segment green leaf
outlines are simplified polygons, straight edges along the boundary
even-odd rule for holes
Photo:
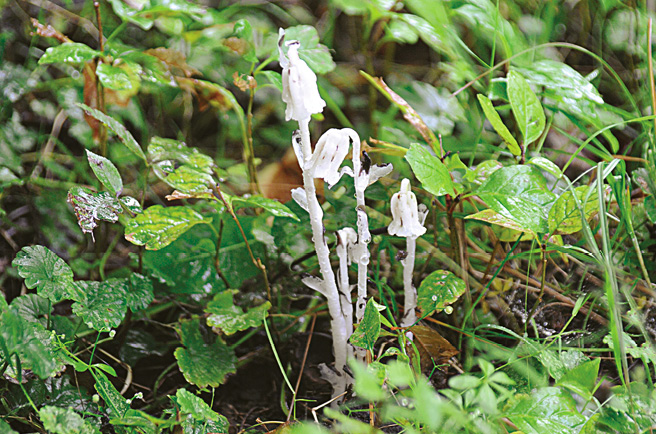
[[[521,150],[517,142],[514,137],[503,122],[488,97],[482,94],[478,94],[477,97],[486,117],[494,129],[503,139],[511,153],[516,156],[521,156]]]
[[[581,364],[564,374],[557,383],[557,385],[565,387],[581,396],[587,400],[592,399],[593,394],[597,380],[601,359],[598,358]]]
[[[292,218],[293,220],[300,221],[297,215],[291,211],[288,207],[273,199],[266,198],[262,196],[254,196],[246,197],[232,196],[229,200],[233,203],[237,202],[251,207],[262,208],[271,214],[276,217],[281,217]],[[223,197],[227,196],[225,193]]]
[[[148,162],[146,157],[142,149],[129,131],[118,121],[100,111],[80,103],[76,104],[85,111],[89,115],[101,122],[121,140],[131,152],[138,156],[147,164]]]
[[[473,219],[487,222],[491,224],[506,228],[519,233],[523,232],[528,234],[533,237],[538,237],[532,230],[525,228],[512,219],[507,218],[491,209],[487,209],[465,217],[465,219]],[[512,231],[509,235],[515,234]]]
[[[73,273],[70,267],[60,258],[54,253],[45,247],[37,245],[24,247],[17,255],[11,264],[18,269],[18,273],[25,281],[25,285],[31,289],[36,288],[39,295],[48,298],[54,303],[61,301],[69,297],[70,292],[73,286]]]
[[[189,414],[182,422],[183,434],[204,434],[208,433],[217,434],[228,434],[230,426],[228,421],[223,415],[219,415],[220,419],[218,421],[206,420],[198,420]]]
[[[97,226],[97,221],[101,220],[113,223],[117,222],[119,217],[123,210],[117,198],[108,192],[101,192],[97,193],[85,187],[74,187],[69,190],[67,201],[73,206],[80,227],[83,233],[92,233]]]
[[[560,388],[552,387],[545,387],[534,390],[530,395],[517,395],[505,413],[510,420],[522,431],[527,434],[540,434],[555,433],[570,434],[579,433],[584,430],[587,420],[576,408],[576,402],[569,393]]]
[[[71,42],[58,45],[60,46],[49,47],[41,57],[38,62],[39,64],[62,63],[76,63],[76,64],[88,62],[101,55],[101,53],[84,44]]]
[[[427,276],[421,283],[418,289],[417,305],[422,312],[422,316],[428,316],[437,310],[441,311],[448,305],[453,303],[465,292],[466,288],[465,282],[450,272],[445,270],[436,270]]]
[[[512,110],[516,120],[524,138],[524,145],[525,147],[540,137],[546,125],[546,119],[541,105],[537,97],[533,92],[522,75],[514,71],[510,71],[508,75],[508,94]]]
[[[367,349],[373,352],[374,345],[379,336],[381,327],[380,323],[379,312],[372,297],[370,298],[366,306],[362,320],[349,339],[350,343],[358,347]]]
[[[310,68],[317,74],[324,74],[335,69],[336,65],[332,58],[328,47],[319,43],[319,37],[315,27],[308,25],[301,25],[290,27],[285,30],[285,41],[296,40],[300,42],[299,53],[300,58],[305,61]]]
[[[236,372],[236,358],[232,350],[218,337],[213,342],[206,342],[200,332],[200,323],[198,318],[180,321],[177,329],[184,347],[176,348],[174,355],[178,362],[179,368],[188,382],[202,388],[209,386],[217,387],[225,381],[226,375]]]
[[[0,315],[0,360],[6,362],[12,367],[14,372],[17,373],[24,369],[30,369],[41,379],[46,379],[60,368],[50,344],[51,334],[37,323],[29,322],[21,317],[17,309],[12,307],[7,310]],[[19,367],[16,362],[16,354],[21,363]]]
[[[38,323],[45,329],[47,326],[48,320],[47,316],[52,312],[52,304],[48,299],[35,294],[27,294],[13,299],[11,305],[21,317],[29,322]]]
[[[45,406],[39,410],[39,417],[47,431],[53,434],[99,434],[100,432],[96,427],[90,424],[77,413],[69,408],[62,408],[51,406]]]
[[[529,165],[515,165],[517,166],[504,167],[492,173],[489,177],[478,189],[476,193],[489,207],[506,218],[515,221],[522,227],[537,233],[545,233],[547,229],[547,216],[548,206],[555,200],[555,195],[547,189],[546,180],[537,168]]]
[[[149,306],[154,299],[153,286],[152,282],[149,278],[134,272],[127,282],[126,302],[127,306],[132,312],[136,312]]]
[[[130,407],[126,400],[118,391],[104,373],[100,370],[94,369],[93,376],[96,381],[94,387],[99,396],[102,398],[111,416],[120,418],[124,416]]]
[[[83,321],[90,327],[98,331],[108,331],[119,326],[124,318],[127,311],[127,306],[126,302],[127,294],[127,283],[126,279],[117,279],[113,278],[104,282],[88,281],[79,281],[75,283],[83,297],[72,305],[73,312],[78,316],[82,317]]]
[[[535,157],[530,159],[527,164],[534,165],[551,174],[557,178],[557,179],[562,178],[563,174],[559,167],[554,163],[550,160],[543,157]]]
[[[644,198],[644,204],[646,215],[651,223],[656,223],[656,200],[653,195],[650,195]]]
[[[211,409],[209,405],[201,398],[191,393],[185,389],[178,389],[175,396],[175,400],[180,407],[180,411],[189,415],[198,420],[206,420],[219,421],[220,415]]]
[[[88,161],[93,171],[102,184],[115,196],[119,195],[122,192],[123,186],[122,180],[118,170],[114,164],[108,159],[92,152],[88,150],[86,150]]]
[[[119,198],[119,200],[123,205],[127,209],[134,214],[139,214],[143,212],[141,205],[138,200],[133,197],[129,196],[123,196]]]
[[[122,68],[110,65],[106,63],[99,63],[96,69],[96,74],[101,84],[107,88],[117,91],[124,91],[131,90],[135,87],[128,73]]]
[[[585,202],[590,186],[581,186],[574,189],[574,193],[570,190],[563,193],[555,202],[549,211],[548,220],[549,231],[553,234],[571,234],[579,231],[583,228],[581,214],[580,210],[574,197],[575,193],[579,202],[583,207],[586,221],[590,219],[599,212],[598,196],[596,190],[591,191],[589,198]]]
[[[257,62],[257,58],[254,47],[253,42],[253,30],[251,24],[245,19],[240,19],[235,22],[233,29],[233,34],[237,37],[243,41],[247,42],[247,47],[243,52],[242,56],[246,61],[251,62]]]
[[[282,76],[279,72],[268,70],[264,70],[257,73],[255,77],[257,79],[261,75],[265,77],[267,81],[281,92],[282,92]],[[262,84],[258,84],[258,88],[262,86]]]
[[[4,434],[19,434],[11,428],[9,424],[2,419],[0,417],[0,432]]]
[[[207,319],[208,326],[219,329],[228,335],[234,334],[238,331],[246,330],[252,327],[259,327],[266,316],[271,305],[268,301],[261,305],[250,309],[245,313],[238,307],[233,304],[233,290],[227,290],[217,295],[210,303],[204,311],[211,314]]]
[[[182,165],[166,176],[160,178],[168,185],[181,193],[195,197],[211,197],[212,193],[210,187],[215,184],[212,176],[199,170],[187,165]]]
[[[183,193],[189,194],[209,192],[209,186],[215,183],[212,177],[214,165],[212,158],[199,152],[196,148],[190,148],[184,142],[154,136],[148,147],[148,156],[157,177],[165,182],[170,186]]]
[[[206,219],[197,212],[188,207],[164,207],[160,205],[155,205],[148,208],[141,214],[128,222],[125,229],[125,238],[134,244],[139,245],[145,245],[147,250],[157,250],[167,246],[190,228],[197,224],[203,223],[210,224],[212,219]]]
[[[454,188],[452,180],[448,170],[444,164],[438,158],[434,156],[424,147],[418,144],[412,144],[405,157],[411,166],[414,173],[418,180],[422,182],[423,188],[435,196],[442,196],[448,194],[454,195]]]

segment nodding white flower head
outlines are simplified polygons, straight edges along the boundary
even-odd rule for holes
[[[338,182],[342,175],[339,170],[340,166],[348,153],[351,141],[348,129],[329,129],[319,138],[311,157],[305,165],[304,170],[311,170],[313,178],[323,178],[330,188]]]
[[[425,233],[426,229],[423,225],[423,219],[420,220],[416,196],[411,190],[409,179],[403,179],[400,191],[394,194],[391,199],[391,208],[393,219],[388,228],[388,234],[397,236],[417,238]]]
[[[282,83],[283,87],[282,96],[283,101],[287,104],[285,116],[287,121],[293,119],[297,121],[301,121],[310,118],[311,114],[321,113],[326,105],[325,101],[320,97],[317,85],[317,78],[315,74],[299,56],[298,50],[300,46],[299,41],[288,41],[285,45],[289,47],[286,56],[282,48],[282,44],[284,39],[285,31],[281,28],[279,31],[279,39],[278,43],[280,63],[283,69],[282,76]]]

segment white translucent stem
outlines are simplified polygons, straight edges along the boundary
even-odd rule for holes
[[[339,258],[339,267],[340,297],[342,314],[344,319],[347,337],[353,334],[353,310],[348,273],[348,251],[346,241],[342,240],[337,246],[336,251]],[[353,348],[351,345],[347,345],[347,357],[353,357]]]
[[[319,265],[323,280],[324,290],[331,319],[331,325],[336,369],[345,379],[344,368],[346,361],[347,334],[346,325],[341,310],[339,295],[334,274],[330,262],[330,253],[324,237],[324,226],[322,221],[323,211],[317,199],[313,174],[308,170],[303,170],[303,180],[307,198],[308,211],[310,219],[313,237],[313,241]],[[311,155],[311,150],[309,130],[309,119],[299,122],[304,160],[307,162]]]
[[[404,299],[404,315],[400,325],[403,327],[411,327],[416,321],[415,309],[417,304],[417,294],[412,282],[413,278],[416,246],[416,238],[411,237],[407,237],[407,255],[403,262]]]
[[[358,244],[361,246],[357,260],[358,272],[356,312],[356,322],[360,323],[363,317],[366,304],[367,288],[367,268],[369,260],[369,253],[368,246],[370,235],[368,232],[368,223],[367,216],[365,212],[365,204],[364,191],[367,185],[360,185],[365,179],[360,177],[361,167],[361,146],[359,138],[355,135],[353,142],[352,156],[357,208],[355,208],[363,211],[357,213],[358,222],[357,226],[358,234]]]

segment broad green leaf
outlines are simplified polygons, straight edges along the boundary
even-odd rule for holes
[[[263,197],[264,196],[254,196],[246,197],[232,196],[229,200],[233,203],[241,203],[253,207],[262,208],[271,214],[276,217],[282,217],[291,218],[297,221],[301,220],[286,206],[276,200]]]
[[[2,419],[0,417],[0,432],[4,434],[19,434],[11,428],[9,424]]]
[[[546,120],[543,109],[538,99],[522,75],[514,71],[510,71],[508,78],[508,95],[513,113],[524,138],[523,146],[526,147],[534,141],[538,139],[544,130],[546,124]]]
[[[478,189],[476,193],[489,207],[506,218],[515,221],[522,227],[539,234],[547,232],[547,213],[549,205],[554,201],[555,195],[548,190],[546,181],[538,169],[528,165],[515,165],[517,166],[504,167],[492,173],[489,177]]]
[[[50,344],[51,334],[37,323],[30,322],[22,318],[16,308],[10,308],[0,315],[0,360],[14,368],[12,372],[19,373],[16,357],[20,360],[20,370],[30,369],[41,379],[47,378],[56,372],[60,367],[55,358],[55,354]]]
[[[145,245],[147,250],[157,250],[167,246],[194,225],[201,223],[211,224],[211,219],[206,219],[197,212],[188,207],[163,207],[160,205],[155,205],[146,209],[144,212],[128,222],[125,229],[125,238],[134,244],[139,245]]]
[[[271,305],[268,301],[261,305],[247,310],[245,314],[240,307],[233,305],[233,290],[227,290],[217,295],[212,302],[210,302],[205,310],[210,315],[207,319],[208,326],[221,330],[225,334],[230,335],[242,330],[246,330],[252,327],[259,327],[267,315]]]
[[[217,387],[225,381],[226,375],[236,372],[236,358],[232,350],[218,337],[212,342],[207,343],[201,334],[199,318],[180,321],[178,328],[181,342],[185,346],[176,349],[174,355],[178,362],[179,368],[188,382],[201,388],[209,386]]]
[[[282,76],[279,72],[275,71],[267,70],[260,71],[255,75],[256,79],[261,76],[264,76],[268,82],[276,88],[282,93]],[[258,82],[258,88],[264,85]]]
[[[123,196],[119,198],[119,200],[123,205],[127,209],[134,214],[139,214],[143,212],[141,205],[138,200],[133,197],[129,196]]]
[[[521,150],[517,142],[514,137],[503,122],[488,97],[482,94],[478,94],[477,97],[486,117],[494,129],[503,139],[511,153],[516,156],[521,156]]]
[[[142,149],[129,131],[118,121],[96,109],[90,107],[84,104],[78,103],[77,105],[85,111],[89,115],[101,122],[121,140],[130,151],[139,157],[145,162],[148,162],[146,157]]]
[[[27,294],[13,299],[11,305],[21,317],[29,322],[37,323],[46,328],[48,324],[48,317],[51,313],[52,309],[52,304],[48,299],[35,294]]]
[[[51,406],[45,406],[38,411],[39,418],[48,432],[54,434],[99,434],[100,432],[96,427],[90,424],[77,413],[69,408],[62,408]]]
[[[427,276],[421,283],[418,289],[417,305],[422,312],[422,316],[428,316],[437,310],[441,311],[448,305],[453,303],[465,292],[466,288],[465,282],[449,271],[443,270],[436,270]]]
[[[73,206],[80,227],[83,233],[92,233],[96,226],[98,220],[107,221],[113,223],[117,222],[119,217],[123,210],[118,199],[108,192],[101,192],[97,193],[85,187],[74,187],[69,190],[67,201]]]
[[[132,90],[135,85],[126,71],[122,68],[107,64],[108,63],[100,63],[96,69],[96,74],[101,84],[109,89],[117,91],[125,91]]]
[[[380,323],[379,312],[372,297],[370,298],[366,306],[362,320],[349,339],[350,343],[358,347],[367,349],[373,352],[373,348],[380,333]]]
[[[388,395],[383,385],[386,379],[386,366],[377,361],[367,365],[356,359],[350,359],[349,365],[353,372],[355,381],[354,389],[357,395],[364,400],[375,401],[383,401]]]
[[[152,281],[149,278],[134,272],[127,281],[126,279],[126,303],[128,308],[133,312],[134,312],[144,309],[150,305],[154,298]]]
[[[215,183],[212,176],[188,165],[182,165],[169,174],[162,177],[160,177],[166,184],[180,192],[187,195],[196,196],[200,195],[209,197],[211,195],[211,191],[210,187]]]
[[[196,225],[168,246],[156,251],[146,251],[144,255],[144,266],[156,277],[168,285],[167,291],[177,294],[202,294],[215,293],[227,288],[216,269],[220,270],[231,288],[239,288],[246,279],[251,279],[259,275],[259,271],[252,262],[240,232],[235,222],[225,214],[222,219],[216,219],[212,224],[218,233],[222,220],[224,226],[219,252],[218,263],[216,261],[216,235],[208,225]],[[264,245],[254,239],[253,230],[257,218],[248,216],[240,216],[239,219],[255,256],[264,256]],[[286,218],[282,221],[292,221]]]
[[[477,185],[482,185],[489,177],[493,173],[504,166],[497,160],[484,160],[475,167],[465,173],[464,178],[465,180]]]
[[[644,204],[645,212],[648,218],[651,223],[656,223],[656,200],[653,195],[648,195],[644,200]]]
[[[146,15],[140,15],[138,10],[133,8],[127,3],[121,0],[108,0],[117,16],[121,18],[123,21],[127,21],[135,24],[144,30],[149,30],[153,26],[155,17]],[[151,3],[149,2],[145,4]]]
[[[592,398],[598,376],[601,359],[599,358],[581,364],[564,374],[557,383],[557,385],[565,387],[581,396],[587,400]]]
[[[96,381],[94,387],[99,396],[102,398],[109,412],[112,417],[123,417],[128,411],[130,407],[126,400],[118,391],[104,373],[98,370],[94,370],[93,376]]]
[[[319,37],[315,27],[308,25],[300,25],[298,26],[290,27],[285,30],[285,41],[296,40],[300,42],[299,53],[300,58],[305,61],[310,68],[317,74],[324,74],[333,70],[336,66],[328,48],[319,42]]]
[[[212,158],[199,152],[196,148],[190,148],[184,142],[154,136],[148,147],[148,156],[156,175],[170,186],[183,193],[189,194],[210,192],[209,188],[214,182],[212,176],[214,164]]]
[[[442,196],[448,194],[454,195],[454,189],[452,180],[447,168],[438,158],[434,156],[424,147],[418,144],[412,144],[405,157],[411,166],[414,173],[418,180],[422,182],[423,188],[435,196]]]
[[[124,318],[127,311],[127,306],[126,302],[127,294],[127,283],[126,279],[117,279],[113,278],[103,282],[89,281],[78,281],[76,284],[82,294],[82,299],[75,302],[72,307],[74,313],[82,318],[85,323],[90,327],[98,331],[108,331],[119,326]]]
[[[589,190],[589,186],[581,186],[574,189],[574,193],[571,190],[565,191],[555,202],[549,211],[548,220],[549,232],[561,234],[571,234],[579,231],[583,228],[581,214],[574,197],[575,194],[583,208],[585,219],[589,220],[599,211],[598,196],[595,188],[591,193],[584,205],[584,202]]]
[[[543,387],[535,390],[529,395],[516,395],[510,405],[504,412],[513,424],[520,430],[527,434],[536,434],[559,433],[565,434],[585,432],[585,426],[588,420],[577,410],[576,402],[569,393],[558,387]]]
[[[534,157],[528,161],[528,164],[534,165],[540,168],[556,177],[557,179],[562,178],[563,174],[559,167],[549,159],[542,157]]]
[[[60,63],[74,63],[78,64],[88,62],[101,55],[101,53],[84,44],[71,42],[48,48],[38,61],[39,64]]]
[[[122,192],[123,186],[122,180],[118,170],[114,164],[108,159],[92,152],[88,150],[86,150],[88,161],[93,171],[102,184],[115,196],[119,195]]]
[[[386,32],[387,38],[397,42],[410,44],[414,44],[418,41],[419,35],[417,29],[412,26],[405,21],[395,16],[394,16],[386,27]]]
[[[17,255],[11,264],[18,269],[18,273],[25,281],[25,285],[31,289],[36,288],[39,295],[47,298],[56,303],[64,299],[69,298],[69,294],[73,286],[73,273],[69,266],[60,258],[54,253],[45,247],[36,245],[24,247]]]
[[[465,219],[471,219],[483,221],[505,228],[515,231],[519,233],[523,232],[528,234],[533,237],[538,237],[532,230],[525,228],[512,219],[507,218],[491,209],[487,209],[465,217]]]
[[[220,419],[218,421],[208,420],[201,420],[195,419],[192,415],[188,415],[182,422],[183,434],[204,434],[208,433],[217,434],[228,434],[230,426],[228,421],[223,415],[219,415]]]
[[[233,29],[233,34],[241,40],[246,42],[246,46],[241,50],[241,54],[244,59],[249,62],[257,62],[257,58],[254,47],[253,42],[253,30],[251,24],[245,19],[240,19],[235,22]]]
[[[199,420],[206,420],[219,421],[220,415],[211,409],[209,405],[201,398],[191,393],[185,389],[178,389],[175,396],[175,400],[180,407],[180,412],[188,414]]]
[[[646,385],[645,383],[636,381],[631,383],[626,386],[616,386],[612,388],[612,397],[602,409],[603,414],[600,419],[600,423],[612,429],[608,432],[630,434],[636,432],[636,425],[640,433],[647,433],[656,423],[656,400],[653,392],[653,388]]]

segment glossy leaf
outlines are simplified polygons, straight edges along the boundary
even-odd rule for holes
[[[114,164],[108,159],[92,152],[88,150],[86,150],[88,162],[96,176],[105,187],[115,196],[119,195],[122,192],[123,186],[122,180],[118,170]]]
[[[494,129],[503,139],[511,153],[516,156],[521,156],[521,150],[517,142],[514,137],[503,122],[488,97],[482,94],[478,94],[477,97],[486,117]]]
[[[560,388],[552,387],[545,387],[534,390],[530,395],[517,395],[510,406],[505,411],[509,420],[520,430],[527,434],[534,434],[559,433],[565,434],[572,433],[580,433],[585,427],[587,420],[576,408],[576,402],[569,393]]]
[[[266,317],[271,304],[267,302],[259,306],[249,309],[245,313],[238,307],[233,304],[233,290],[226,290],[219,294],[210,302],[205,310],[210,315],[207,319],[207,325],[219,330],[228,335],[234,334],[238,331],[246,330],[252,327],[258,327]]]
[[[22,318],[16,308],[10,308],[0,314],[0,360],[9,364],[16,373],[19,367],[16,362],[16,355],[20,361],[20,369],[30,369],[41,379],[47,378],[59,369],[53,350],[49,344],[51,334],[40,325]]]
[[[144,309],[150,305],[154,298],[153,287],[152,281],[149,278],[134,272],[126,281],[126,302],[127,306],[133,313]]]
[[[68,202],[73,205],[78,223],[83,233],[92,233],[97,225],[97,221],[101,220],[113,223],[117,222],[119,217],[123,210],[118,199],[108,192],[101,192],[97,193],[85,187],[74,187],[69,190],[68,197]]]
[[[169,207],[165,208],[160,205],[155,205],[146,209],[144,212],[128,222],[125,229],[125,238],[134,244],[139,245],[145,245],[147,250],[157,250],[167,246],[190,228],[199,223],[210,223],[212,219],[206,219],[197,212],[188,207]]]
[[[263,197],[264,196],[252,196],[246,197],[233,196],[229,199],[233,203],[241,203],[251,207],[261,208],[276,217],[283,217],[290,218],[299,222],[300,220],[297,215],[292,212],[289,208],[276,200]]]
[[[465,217],[466,219],[470,219],[484,221],[494,225],[509,229],[513,231],[522,232],[529,234],[534,237],[538,236],[532,230],[525,228],[512,219],[507,218],[491,209],[487,209]]]
[[[417,305],[422,312],[422,316],[427,316],[431,314],[435,311],[441,311],[448,305],[453,303],[465,292],[466,288],[465,282],[449,271],[443,270],[436,270],[427,276],[421,283],[417,291]]]
[[[105,403],[105,405],[109,411],[110,415],[114,417],[123,417],[128,411],[130,407],[126,400],[118,391],[107,377],[102,371],[95,370],[93,374],[94,378],[96,381],[94,385],[95,390]]]
[[[178,332],[184,347],[177,348],[174,354],[181,371],[188,382],[202,388],[209,386],[217,387],[224,382],[227,375],[236,372],[236,358],[232,350],[218,337],[210,343],[206,342],[200,332],[200,321],[196,319],[179,321]]]
[[[214,162],[210,157],[201,153],[195,148],[187,146],[184,142],[154,136],[148,147],[148,157],[151,162],[156,175],[174,189],[186,194],[190,194],[210,192],[209,187],[215,183],[212,177]]]
[[[123,196],[119,198],[119,200],[124,207],[134,214],[139,214],[143,212],[141,205],[138,200],[133,197],[129,196]]]
[[[88,62],[101,55],[101,53],[84,44],[72,42],[56,46],[47,48],[45,52],[39,60],[38,64],[63,63],[72,63],[79,64]]]
[[[601,359],[597,358],[597,359],[582,363],[566,373],[560,379],[557,384],[557,385],[565,387],[581,396],[587,400],[592,399],[593,394],[597,381]]]
[[[282,93],[282,76],[279,72],[267,70],[257,72],[256,79],[260,76],[264,76],[269,83],[276,88]],[[260,84],[258,87],[262,87],[264,85]]]
[[[583,227],[581,213],[574,197],[575,194],[583,208],[585,219],[588,220],[599,212],[598,196],[596,190],[592,191],[586,202],[585,200],[590,187],[586,186],[581,186],[574,189],[574,193],[571,190],[565,191],[555,202],[549,211],[548,218],[549,231],[552,233],[563,234],[571,234],[580,231]]]
[[[523,228],[538,233],[545,233],[547,229],[547,213],[550,205],[556,196],[547,189],[546,181],[538,169],[528,165],[517,165],[499,169],[492,173],[489,177],[479,188],[476,193],[489,207],[506,218],[515,221]]]
[[[514,116],[521,131],[524,139],[523,146],[527,146],[534,141],[538,139],[544,130],[546,124],[546,120],[543,109],[537,97],[533,92],[523,76],[517,72],[511,71],[508,76],[508,95]]]
[[[90,424],[77,413],[73,410],[69,408],[62,408],[51,406],[44,406],[38,411],[39,418],[47,431],[53,434],[99,434],[100,432],[96,427]]]
[[[101,84],[109,89],[117,91],[125,91],[132,90],[135,86],[127,72],[122,68],[107,64],[108,63],[100,63],[96,69],[96,74]]]
[[[189,415],[198,420],[206,420],[219,421],[220,415],[211,409],[209,405],[201,398],[191,393],[185,389],[178,389],[175,396],[175,399],[180,408],[180,411]]]
[[[36,288],[39,295],[49,299],[54,303],[61,301],[69,297],[69,294],[73,286],[73,273],[70,267],[60,258],[54,253],[45,247],[37,245],[24,247],[17,255],[11,264],[18,269],[18,273],[25,281],[25,285],[31,289]]]
[[[51,314],[52,304],[48,299],[32,293],[20,296],[12,300],[11,306],[16,310],[20,317],[30,322],[39,323],[42,327],[46,328],[48,322],[46,317]]]
[[[381,327],[380,322],[379,312],[372,297],[370,298],[366,306],[362,320],[349,339],[350,343],[355,346],[366,349],[373,352],[373,348],[379,336]]]
[[[98,331],[108,331],[119,326],[124,318],[127,311],[127,283],[125,279],[109,279],[103,282],[89,281],[79,281],[75,283],[83,295],[81,299],[73,304],[72,308],[74,313],[82,318],[85,324]]]
[[[290,27],[285,30],[285,41],[289,41],[296,40],[300,42],[299,53],[300,58],[305,61],[310,68],[317,74],[324,74],[333,70],[336,66],[328,48],[319,42],[319,37],[315,27],[308,25],[301,25]]]
[[[418,144],[412,144],[405,157],[411,166],[414,173],[418,180],[422,182],[422,187],[435,196],[442,196],[448,194],[454,195],[454,188],[452,180],[448,170],[444,164],[438,158],[434,156],[424,147]]]
[[[540,156],[532,158],[528,161],[528,164],[534,165],[551,174],[558,179],[562,177],[563,173],[557,165],[550,160],[546,158]]]
[[[77,105],[85,111],[89,115],[101,122],[123,142],[130,151],[139,157],[145,162],[147,163],[147,159],[142,149],[129,131],[118,121],[100,111],[83,104],[78,103]]]

